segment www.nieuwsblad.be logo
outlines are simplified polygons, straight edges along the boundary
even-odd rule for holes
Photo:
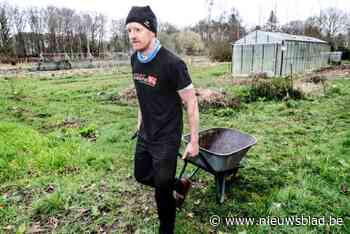
[[[144,74],[136,73],[134,73],[133,76],[134,80],[136,80],[142,83],[152,87],[155,87],[157,83],[157,78],[153,76],[149,75],[148,76]]]
[[[249,225],[267,225],[274,226],[281,225],[304,226],[319,226],[326,225],[330,226],[339,225],[344,225],[344,221],[342,217],[333,217],[331,216],[327,217],[323,216],[319,217],[303,216],[277,217],[261,217],[257,218],[249,217],[221,217],[217,215],[214,215],[209,218],[210,225],[216,227],[220,225],[230,226]]]

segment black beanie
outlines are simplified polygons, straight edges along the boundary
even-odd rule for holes
[[[133,7],[132,7],[126,19],[126,23],[124,24],[127,24],[131,22],[136,22],[141,24],[149,30],[157,34],[157,20],[155,15],[149,6],[139,7],[135,6]]]

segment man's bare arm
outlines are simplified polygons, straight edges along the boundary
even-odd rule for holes
[[[198,139],[199,117],[198,103],[194,88],[186,89],[186,88],[177,92],[179,93],[179,94],[182,100],[186,107],[189,126],[190,128],[191,139],[187,146],[183,155],[183,159],[185,159],[188,155],[192,157],[198,155],[199,150]]]

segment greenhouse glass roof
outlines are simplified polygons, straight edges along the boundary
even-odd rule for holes
[[[327,44],[327,42],[316,38],[305,36],[293,35],[285,33],[277,32],[269,32],[257,30],[255,31],[250,33],[244,37],[232,44],[236,45],[255,44],[279,44],[283,42],[281,41],[296,41],[305,42],[318,43]]]

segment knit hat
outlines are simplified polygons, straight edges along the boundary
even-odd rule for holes
[[[149,6],[140,7],[136,6],[132,7],[126,19],[126,23],[124,24],[127,24],[131,22],[136,22],[141,24],[149,30],[157,34],[157,20],[155,15]]]

